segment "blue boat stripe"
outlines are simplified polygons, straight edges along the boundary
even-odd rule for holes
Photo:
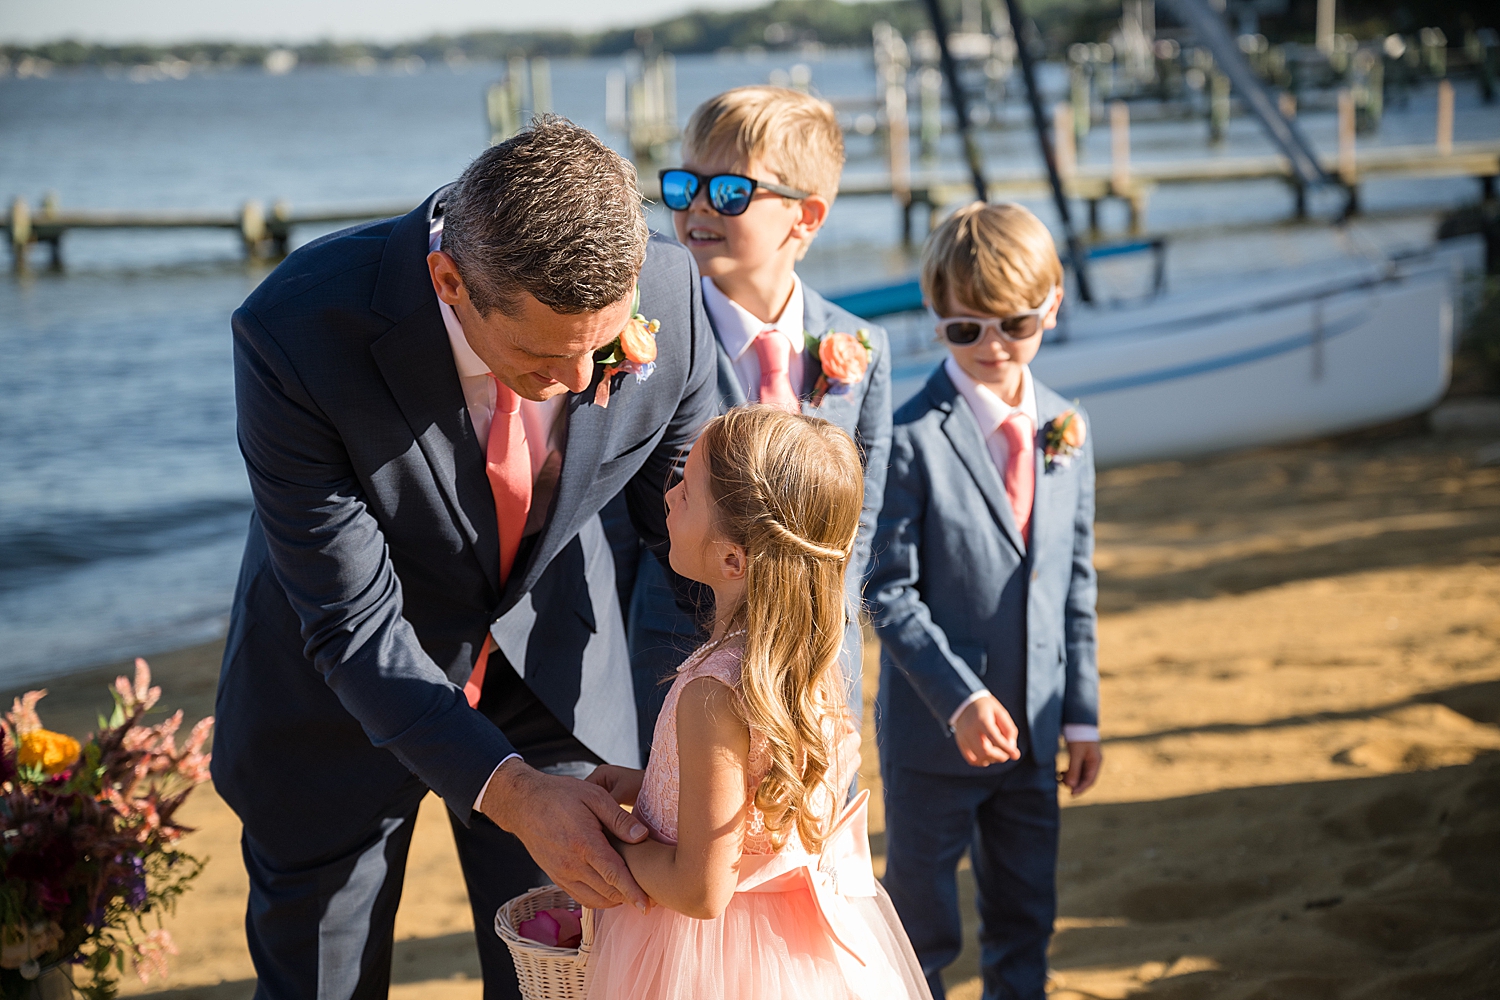
[[[1066,398],[1089,396],[1167,382],[1226,369],[1274,357],[1313,345],[1319,338],[1315,329],[1268,344],[1175,367],[1056,388],[1055,391]],[[1321,338],[1324,343],[1359,327],[1367,317],[1363,312],[1336,323],[1325,325]],[[911,364],[893,372],[893,378],[899,380],[919,373],[918,366]],[[923,364],[919,371],[931,371],[932,364]]]
[[[1055,391],[1067,398],[1095,395],[1182,379],[1274,357],[1313,345],[1319,336],[1315,329],[1276,342],[1222,356],[1165,369],[1059,388]],[[1362,312],[1335,324],[1324,326],[1321,339],[1326,342],[1356,328],[1364,322],[1365,317]]]

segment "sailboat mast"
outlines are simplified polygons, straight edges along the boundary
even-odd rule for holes
[[[968,107],[967,97],[961,85],[957,64],[952,55],[949,45],[947,24],[939,0],[924,0],[937,40],[942,68],[947,81],[967,162],[975,192],[976,201],[988,201],[988,190],[984,176],[982,156],[973,133]]]
[[[1017,48],[1030,105],[1034,128],[1046,170],[1082,301],[1088,303],[1093,302],[1087,271],[1087,255],[1073,227],[1069,206],[1058,170],[1054,148],[1048,135],[1046,121],[1037,84],[1033,53],[1029,44],[1034,31],[1029,21],[1023,19],[1019,0],[1006,0],[1017,44]],[[937,0],[927,0],[930,9],[936,9]]]

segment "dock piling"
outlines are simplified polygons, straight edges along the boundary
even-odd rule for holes
[[[1454,105],[1454,92],[1451,82],[1445,79],[1439,82],[1437,94],[1436,145],[1438,153],[1445,156],[1451,155],[1453,147]]]
[[[934,67],[925,67],[918,75],[920,97],[919,110],[920,157],[924,164],[930,167],[938,160],[941,129],[942,90],[943,80],[941,72]]]
[[[22,198],[16,197],[11,204],[9,216],[9,229],[13,268],[17,271],[25,271],[27,264],[27,247],[31,241],[32,233],[30,209]]]
[[[1340,88],[1337,95],[1338,123],[1338,139],[1337,172],[1339,178],[1346,188],[1349,196],[1345,216],[1355,214],[1358,210],[1356,139],[1356,119],[1353,93],[1347,88]]]
[[[1127,198],[1130,192],[1130,164],[1129,107],[1124,101],[1116,100],[1110,103],[1111,155],[1111,185],[1113,193],[1118,197]]]
[[[892,195],[902,211],[902,240],[904,245],[912,244],[912,208],[910,142],[907,96],[903,70],[898,76],[894,72],[886,86],[885,95],[888,153]]]
[[[1216,145],[1226,140],[1231,112],[1231,85],[1229,77],[1215,65],[1208,72],[1210,111],[1210,143]]]
[[[1077,166],[1076,143],[1073,121],[1073,109],[1069,102],[1060,101],[1053,106],[1053,137],[1058,173],[1065,183],[1071,180]]]
[[[261,244],[267,239],[266,218],[262,202],[251,199],[243,204],[240,214],[240,232],[246,255],[252,258],[259,256]]]

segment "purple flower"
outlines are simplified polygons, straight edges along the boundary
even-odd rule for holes
[[[121,855],[114,859],[115,863],[126,870],[124,877],[118,879],[116,884],[120,886],[127,906],[138,912],[147,903],[147,892],[144,859],[136,855]]]

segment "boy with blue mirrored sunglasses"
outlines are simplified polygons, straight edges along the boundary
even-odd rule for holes
[[[726,408],[754,401],[829,420],[848,432],[860,447],[866,474],[861,526],[848,570],[850,614],[841,661],[849,683],[851,710],[860,714],[860,639],[857,609],[884,483],[891,429],[889,341],[884,330],[837,307],[804,284],[795,269],[826,220],[837,191],[844,160],[843,140],[833,108],[818,98],[784,88],[753,86],[726,91],[696,108],[684,130],[682,167],[661,171],[662,202],[671,210],[677,239],[690,249],[701,273],[704,307],[717,339],[719,397]],[[628,631],[644,751],[666,689],[662,682],[702,640],[696,623],[678,609],[655,556],[646,553],[641,559],[628,615]]]

